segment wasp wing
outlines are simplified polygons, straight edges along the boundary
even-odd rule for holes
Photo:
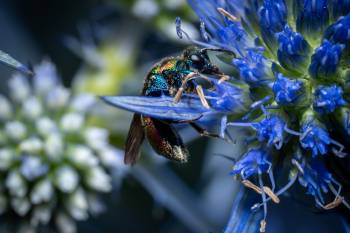
[[[169,159],[180,162],[187,162],[189,154],[187,149],[184,144],[182,139],[175,129],[171,126],[173,125],[160,121],[160,120],[148,117],[143,117],[143,122],[146,136],[153,149],[159,154]]]
[[[144,131],[141,120],[141,115],[139,114],[134,114],[130,127],[125,145],[125,150],[124,163],[127,164],[133,164],[136,162],[140,155],[140,148],[143,141],[145,137]]]
[[[181,121],[189,121],[198,119],[207,114],[212,112],[212,110],[207,108],[203,107],[199,99],[199,98],[186,97],[182,97],[180,103],[174,103],[173,97],[165,96],[158,97],[136,96],[103,96],[102,99],[109,104],[119,108],[162,120]]]

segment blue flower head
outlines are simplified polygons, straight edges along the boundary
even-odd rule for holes
[[[269,115],[261,121],[256,123],[252,123],[252,127],[257,131],[257,137],[259,141],[265,141],[266,139],[268,146],[274,144],[278,150],[282,147],[283,143],[285,122],[278,116],[276,115]]]
[[[217,40],[218,44],[222,44],[223,45],[234,52],[239,53],[239,54],[244,52],[244,50],[240,48],[250,47],[249,46],[251,41],[249,37],[238,22],[228,22],[226,26],[224,27],[218,27],[218,28],[215,34],[217,35]]]
[[[224,4],[219,1],[205,1],[189,0],[188,2],[198,15],[203,24],[209,33],[204,36],[209,39],[209,43],[215,46],[221,47],[241,55],[245,54],[245,49],[254,47],[254,39],[246,31],[243,27],[240,21],[233,21],[226,18],[218,12],[217,8],[228,8],[232,11],[237,8],[233,4],[231,5],[228,1]],[[204,31],[202,26],[202,36]]]
[[[236,162],[231,173],[233,175],[240,175],[242,179],[246,179],[253,175],[266,172],[269,168],[271,163],[270,163],[268,154],[265,150],[261,149],[251,149],[246,153],[244,154],[240,160]]]
[[[263,5],[259,11],[260,21],[259,21],[262,32],[262,35],[265,41],[269,47],[271,47],[275,45],[276,40],[274,36],[275,32],[279,32],[282,30],[286,23],[287,14],[286,7],[284,1],[280,0],[267,0],[263,2]]]
[[[341,16],[346,15],[349,11],[350,13],[350,1],[348,0],[333,0],[332,2],[331,0],[333,11],[332,9],[333,19],[336,20]]]
[[[329,189],[328,185],[332,183],[334,180],[332,176],[326,168],[325,169],[324,163],[317,159],[313,159],[308,163],[304,161],[302,165],[301,166],[303,170],[303,172],[299,177],[299,181],[301,185],[307,188],[307,194],[314,196],[317,201],[317,203],[323,204],[325,203],[324,198],[322,193],[327,193]]]
[[[249,50],[246,57],[244,58],[238,59],[234,59],[233,62],[234,66],[239,70],[240,76],[246,83],[254,87],[263,85],[269,82],[273,77],[273,75],[270,68],[271,64],[261,53],[251,50]]]
[[[241,87],[235,86],[227,82],[220,82],[214,79],[210,79],[214,85],[215,88],[214,91],[206,91],[205,93],[209,102],[210,106],[217,111],[224,113],[224,112],[235,113],[242,112],[243,109],[247,109],[248,107],[247,103],[250,103],[249,98],[246,93],[246,87],[242,86]]]
[[[323,201],[319,194],[327,185],[336,184],[334,180],[330,181],[330,172],[323,170],[310,161],[319,158],[321,165],[327,161],[326,156],[344,157],[347,149],[341,142],[348,140],[338,132],[327,127],[343,128],[350,133],[348,93],[350,26],[350,0],[232,0],[228,1],[210,0],[187,0],[200,19],[203,42],[191,38],[181,29],[180,21],[176,20],[180,38],[184,35],[192,43],[223,54],[230,54],[234,53],[234,58],[227,68],[228,72],[232,77],[228,78],[223,72],[197,75],[213,84],[199,92],[186,90],[178,103],[174,103],[173,96],[149,97],[106,97],[106,101],[120,108],[172,122],[196,121],[209,115],[219,115],[220,121],[216,128],[220,128],[220,137],[227,139],[224,133],[227,126],[246,127],[250,133],[255,132],[256,136],[247,135],[247,147],[260,149],[248,149],[242,158],[235,164],[232,174],[239,175],[244,179],[258,173],[259,188],[256,184],[250,186],[262,195],[261,206],[264,206],[264,217],[260,230],[265,231],[266,205],[270,198],[276,201],[276,197],[283,191],[274,193],[280,186],[270,179],[271,189],[263,185],[265,178],[259,174],[266,171],[271,178],[273,170],[277,170],[281,175],[294,173],[296,166],[282,166],[268,158],[273,154],[280,161],[288,164],[297,150],[302,150],[300,161],[309,161],[299,166],[299,175],[294,176],[290,185],[300,176],[301,182],[322,205]],[[340,190],[335,196],[340,196]]]
[[[296,25],[298,31],[305,35],[307,35],[310,40],[316,40],[325,29],[329,22],[328,0],[306,0],[302,1],[297,1],[300,5],[300,10],[297,16]]]
[[[295,103],[298,99],[302,93],[303,87],[303,82],[299,80],[292,80],[285,77],[280,73],[279,73],[275,82],[272,89],[274,93],[276,102],[282,105],[287,105]]]
[[[349,34],[350,26],[350,15],[348,11],[346,16],[342,17],[339,18],[338,21],[333,24],[325,31],[324,38],[332,42],[333,43],[347,44],[350,40],[350,32]]]
[[[343,50],[345,46],[341,44],[334,44],[327,40],[325,40],[320,47],[318,47],[312,57],[311,63],[309,68],[309,72],[312,78],[328,78],[336,72],[340,59]]]
[[[231,114],[226,118],[231,120],[225,126],[244,127],[255,131],[257,137],[249,137],[248,144],[260,149],[249,149],[236,164],[232,172],[246,178],[258,172],[269,168],[270,162],[266,157],[267,151],[282,160],[295,154],[296,150],[303,149],[302,160],[318,159],[328,156],[344,156],[345,145],[333,139],[347,140],[337,134],[337,130],[328,129],[328,125],[338,128],[339,124],[350,133],[350,125],[347,94],[349,87],[346,80],[349,72],[350,14],[350,0],[297,0],[293,1],[279,0],[250,0],[244,1],[188,0],[204,25],[208,25],[209,39],[205,41],[209,47],[233,51],[236,55],[232,62],[232,72],[237,80],[231,85],[248,85],[247,91],[251,102],[244,114],[238,116]],[[302,179],[310,192],[317,196],[330,182],[329,173],[312,163],[306,163]],[[265,220],[267,199],[263,198],[260,206],[264,205]],[[285,169],[271,161],[274,170]],[[222,98],[223,103],[231,103]],[[270,198],[275,198],[269,191]],[[326,161],[320,160],[321,165]],[[340,190],[335,196],[339,197]]]
[[[337,119],[339,123],[342,127],[344,131],[347,135],[350,135],[350,109],[347,107],[340,107],[338,111],[337,112]]]
[[[330,113],[334,112],[336,108],[345,105],[345,101],[342,96],[343,93],[342,88],[336,85],[331,85],[333,86],[319,86],[316,90],[314,94],[314,103],[313,105],[314,109],[320,113]]]
[[[328,149],[328,145],[331,144],[331,140],[327,131],[319,125],[314,122],[310,122],[303,124],[301,128],[301,132],[302,134],[300,138],[300,143],[303,149],[311,150],[313,158],[320,154],[323,155],[327,153]]]
[[[309,61],[310,51],[310,46],[304,38],[302,34],[292,31],[291,27],[285,25],[284,30],[276,34],[278,41],[278,50],[277,52],[278,60],[282,66],[288,69],[299,72],[303,72],[307,65]]]
[[[287,15],[286,7],[284,1],[280,0],[267,0],[263,2],[263,5],[259,11],[260,21],[260,27],[264,30],[269,30],[273,35],[273,33],[281,31],[286,23],[286,19]]]

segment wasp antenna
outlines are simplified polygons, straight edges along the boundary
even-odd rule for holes
[[[210,47],[209,48],[205,48],[201,49],[201,52],[205,52],[209,51],[220,52],[228,54],[235,56],[237,55],[232,51],[227,49],[222,48]]]
[[[182,39],[184,35],[188,41],[199,46],[212,48],[215,49],[219,49],[219,48],[208,43],[199,41],[191,38],[189,34],[183,30],[181,26],[182,26],[181,18],[180,17],[176,17],[175,23],[176,27],[176,32],[179,38]]]

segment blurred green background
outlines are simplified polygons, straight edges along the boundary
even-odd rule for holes
[[[79,91],[87,91],[98,95],[115,94],[138,94],[145,74],[151,65],[166,56],[178,54],[187,45],[176,38],[174,20],[177,15],[194,22],[194,17],[184,1],[101,1],[85,0],[71,1],[65,0],[55,1],[28,0],[0,1],[0,26],[2,35],[0,39],[1,49],[10,54],[23,63],[29,65],[38,63],[45,57],[51,59],[55,64],[66,86],[72,86]],[[196,155],[191,158],[191,162],[185,165],[169,164],[162,160],[156,164],[157,173],[164,178],[158,182],[171,186],[170,194],[185,192],[179,198],[184,204],[189,203],[188,209],[173,210],[164,206],[164,203],[144,188],[154,177],[143,182],[137,177],[142,175],[142,165],[139,172],[131,172],[112,193],[105,195],[106,212],[85,222],[79,223],[78,232],[198,232],[203,226],[192,226],[184,220],[192,210],[208,230],[217,231],[224,225],[230,206],[221,206],[214,202],[218,209],[208,214],[201,213],[209,207],[203,206],[195,210],[203,202],[195,199],[207,199],[203,194],[211,181],[206,180],[213,171],[203,165],[206,152],[207,139],[203,138],[191,144],[191,153]],[[122,147],[127,127],[131,118],[131,114],[117,111],[116,117],[120,120],[113,120],[113,139],[115,144]],[[12,70],[1,66],[0,73],[3,78],[9,77]],[[193,25],[184,23],[185,28],[196,35]],[[225,200],[230,199],[228,203],[233,199],[229,194],[233,186],[227,189]],[[226,182],[231,182],[231,178],[224,172],[222,174]],[[186,133],[189,139],[194,137],[194,132]],[[169,195],[164,202],[174,202]],[[147,174],[154,175],[151,166]],[[229,171],[230,163],[226,164],[227,169],[221,171]],[[223,159],[219,158],[220,163],[227,162]],[[210,189],[207,195],[211,198]],[[180,182],[177,188],[175,182]],[[175,212],[183,217],[176,216]]]

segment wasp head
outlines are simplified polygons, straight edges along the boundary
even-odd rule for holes
[[[190,47],[184,51],[183,56],[185,61],[189,66],[191,68],[198,71],[199,73],[208,74],[216,74],[220,73],[218,67],[212,64],[207,53],[208,50],[204,49],[201,49],[197,47]]]

